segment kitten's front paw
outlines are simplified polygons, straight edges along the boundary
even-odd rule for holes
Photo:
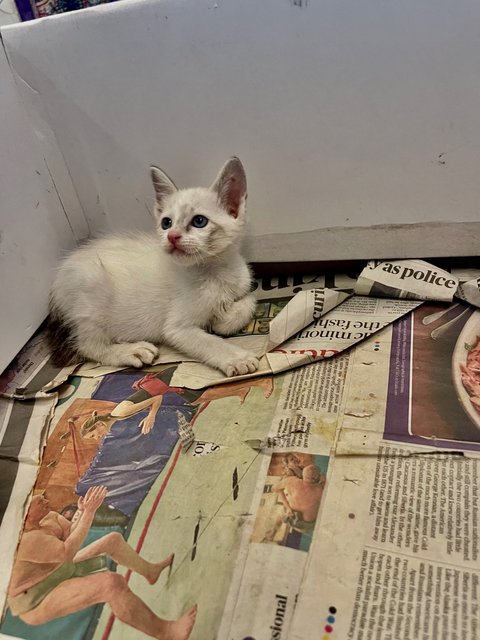
[[[228,377],[233,377],[239,375],[243,375],[254,372],[258,369],[259,365],[259,361],[256,356],[247,352],[244,355],[231,361],[223,368],[222,368]]]
[[[136,368],[140,368],[144,365],[150,365],[158,355],[158,349],[152,344],[148,342],[138,342],[134,343],[122,343],[109,346],[108,351],[102,359],[102,364],[114,366],[127,366]]]

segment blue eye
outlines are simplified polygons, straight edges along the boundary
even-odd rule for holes
[[[164,231],[172,226],[172,222],[171,218],[165,217],[161,219],[161,227]]]
[[[202,215],[196,215],[192,218],[191,225],[194,227],[198,228],[202,228],[206,226],[208,222],[208,218]]]

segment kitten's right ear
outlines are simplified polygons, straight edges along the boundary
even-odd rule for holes
[[[245,203],[247,195],[247,187],[245,171],[241,162],[237,157],[231,157],[223,166],[214,182],[210,188],[217,193],[220,202],[228,213],[234,218],[238,218],[243,216],[245,212]]]
[[[151,176],[155,192],[157,205],[160,210],[163,208],[163,203],[165,198],[178,190],[174,183],[162,170],[154,166],[150,167]]]

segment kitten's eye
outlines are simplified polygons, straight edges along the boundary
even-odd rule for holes
[[[172,226],[172,219],[168,217],[164,217],[161,221],[161,227],[164,231]]]
[[[192,226],[197,228],[201,228],[206,226],[208,222],[208,218],[202,215],[195,215],[192,219],[191,224]]]

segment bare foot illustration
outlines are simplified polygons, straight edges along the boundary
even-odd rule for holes
[[[171,553],[166,559],[161,562],[157,563],[151,563],[151,568],[146,576],[145,576],[151,586],[156,583],[160,575],[163,571],[165,569],[173,564],[174,557],[175,553]]]
[[[169,622],[167,632],[165,636],[162,636],[162,640],[187,640],[190,635],[196,619],[197,611],[197,605],[194,605],[194,607],[180,618],[178,620]]]

